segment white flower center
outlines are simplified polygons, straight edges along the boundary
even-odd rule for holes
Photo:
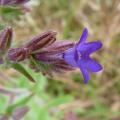
[[[78,60],[82,59],[81,58],[81,54],[82,53],[78,52]]]

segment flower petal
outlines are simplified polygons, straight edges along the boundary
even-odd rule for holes
[[[102,70],[102,66],[97,62],[94,60],[90,58],[86,59],[82,59],[77,62],[80,64],[81,64],[87,69],[92,72],[97,72],[101,70]]]
[[[91,42],[83,44],[77,47],[77,50],[82,54],[87,53],[88,55],[96,51],[102,47],[102,43],[99,41],[94,41],[96,42]]]
[[[68,50],[64,52],[63,57],[64,60],[70,65],[74,67],[78,67],[77,66],[74,55],[75,51],[75,48],[72,48],[68,49]]]
[[[84,28],[84,29],[80,38],[79,42],[78,43],[78,47],[79,45],[79,44],[84,43],[86,40],[88,35],[88,31],[87,28]]]
[[[78,63],[78,65],[81,71],[84,78],[84,82],[85,84],[88,83],[88,82],[90,78],[89,74],[86,68],[84,68],[84,66],[80,63]]]

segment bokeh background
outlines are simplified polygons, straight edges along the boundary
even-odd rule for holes
[[[26,101],[20,102],[20,106],[29,106],[29,112],[21,119],[26,120],[120,120],[120,0],[31,0],[27,5],[30,9],[30,11],[26,12],[22,15],[17,16],[16,14],[12,14],[8,16],[2,16],[1,14],[0,22],[12,26],[14,30],[14,46],[19,45],[27,41],[32,37],[42,32],[49,30],[53,30],[58,32],[57,40],[71,40],[78,41],[84,27],[87,27],[89,30],[89,34],[88,41],[97,40],[101,40],[103,44],[103,48],[92,56],[102,64],[104,69],[100,72],[96,74],[91,74],[91,79],[87,85],[83,84],[83,79],[80,71],[78,70],[60,75],[57,75],[53,78],[48,78],[44,76],[40,73],[36,73],[27,66],[25,66],[26,68],[37,81],[35,84],[30,82],[21,74],[17,72],[11,68],[3,67],[2,65],[0,72],[0,88],[10,91],[10,93],[4,94],[0,94],[0,115],[6,113],[6,107],[10,104],[21,100],[25,97],[29,96],[30,97]],[[32,93],[31,98],[29,95]]]

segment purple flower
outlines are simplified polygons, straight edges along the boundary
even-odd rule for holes
[[[85,28],[79,41],[79,42],[75,44],[75,46],[65,51],[63,55],[64,60],[70,65],[74,67],[80,68],[80,69],[82,73],[84,78],[84,82],[86,83],[88,82],[90,78],[89,75],[89,71],[92,72],[97,72],[101,70],[102,68],[102,66],[90,57],[91,54],[96,51],[102,47],[102,43],[99,41],[90,42],[86,43],[87,35],[88,37],[88,32],[87,28]]]
[[[55,42],[49,46],[48,46],[44,48],[38,53],[34,55],[34,59],[39,62],[45,64],[49,66],[50,67],[46,67],[46,69],[43,65],[44,73],[45,73],[49,75],[53,74],[52,73],[52,72],[61,73],[72,70],[74,70],[74,67],[73,67],[67,63],[65,61],[62,56],[63,56],[63,53],[68,49],[74,46],[74,42],[66,41],[57,41]]]

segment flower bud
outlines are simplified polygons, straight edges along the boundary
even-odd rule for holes
[[[65,41],[61,41],[59,42],[55,42],[51,45],[42,49],[41,52],[37,53],[35,56],[36,59],[44,62],[55,63],[53,62],[60,61],[62,58],[63,60],[62,55],[64,54],[62,54],[65,50],[74,46],[74,42]]]
[[[55,37],[57,33],[52,31],[47,31],[49,32],[46,32],[35,37],[30,40],[31,41],[27,43],[26,42],[25,47],[29,49],[31,53],[35,53],[39,51],[41,48],[46,47],[50,45],[56,41],[56,38]]]
[[[55,42],[51,45],[47,47],[46,47],[39,53],[44,53],[46,55],[50,55],[57,54],[61,53],[60,54],[67,50],[68,49],[74,46],[76,44],[72,41],[57,41]]]
[[[35,54],[41,50],[41,48],[46,47],[50,45],[54,42],[55,42],[56,38],[55,39],[56,32],[55,32],[50,31],[46,32],[35,37],[27,43],[21,47],[19,48],[15,48],[9,49],[8,54],[8,56],[9,60],[16,61],[16,62],[21,61],[25,59],[29,56]]]
[[[12,36],[13,32],[11,27],[6,27],[4,30],[0,31],[0,54],[3,54],[4,53],[10,48],[12,40]]]
[[[44,73],[48,73],[48,68],[50,73],[54,72],[61,73],[61,72],[73,70],[74,68],[66,63],[63,58],[63,52],[70,48],[74,46],[74,42],[62,41],[60,42],[55,42],[51,45],[42,49],[40,52],[34,55],[34,59],[39,62],[41,63],[41,61],[43,65],[39,67],[41,68],[46,72]],[[49,65],[46,67],[44,66]],[[38,67],[37,65],[36,67]]]
[[[73,67],[69,65],[63,60],[56,62],[53,64],[53,68],[52,68],[54,72],[61,73],[65,72],[66,71],[70,71],[74,70],[74,67]]]
[[[9,50],[8,53],[8,59],[9,59],[16,62],[21,61],[28,57],[29,50],[26,48],[13,48]]]

